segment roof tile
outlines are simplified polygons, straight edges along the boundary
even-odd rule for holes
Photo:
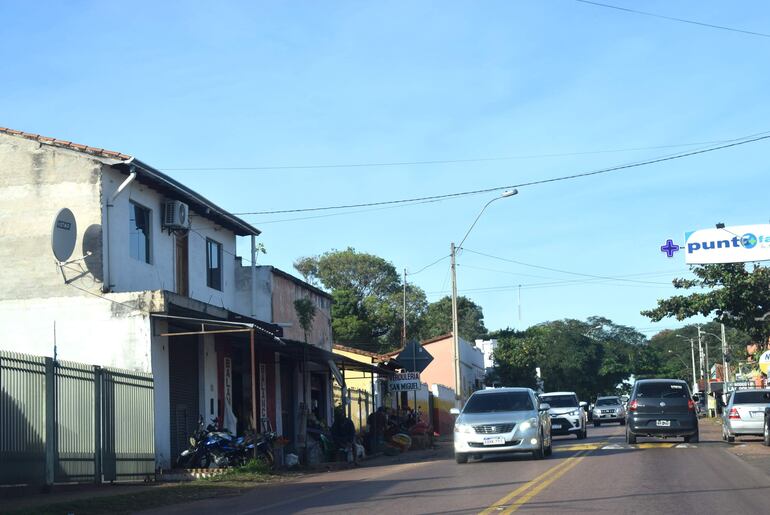
[[[91,147],[85,145],[74,143],[69,141],[52,138],[32,133],[28,133],[10,128],[0,127],[0,133],[4,133],[10,135],[17,136],[62,148],[90,154],[100,157],[123,159],[129,159],[131,156],[118,152],[99,148]]]

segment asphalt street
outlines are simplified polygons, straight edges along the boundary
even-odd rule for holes
[[[455,463],[449,445],[416,461],[372,466],[313,475],[287,483],[261,487],[241,496],[174,506],[143,513],[190,514],[333,513],[397,514],[534,513],[699,513],[766,513],[770,484],[770,475],[729,452],[727,444],[720,442],[718,432],[701,432],[703,440],[697,444],[683,444],[680,440],[640,439],[638,444],[629,446],[624,443],[623,427],[612,425],[589,429],[589,439],[577,440],[573,437],[555,437],[553,457],[538,461],[524,455],[490,458],[461,465]]]

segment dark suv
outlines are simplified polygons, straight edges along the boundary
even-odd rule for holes
[[[638,436],[665,437],[684,437],[684,442],[698,442],[699,438],[698,423],[695,404],[686,381],[672,379],[651,379],[636,381],[627,407],[626,442],[634,445]]]

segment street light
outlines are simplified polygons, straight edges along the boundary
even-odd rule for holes
[[[690,341],[691,349],[692,368],[693,384],[693,392],[699,391],[697,381],[695,370],[694,346],[693,338],[689,338],[685,336],[679,335],[675,335],[676,337],[686,339]]]
[[[459,323],[458,318],[456,270],[456,251],[461,248],[464,242],[484,212],[490,204],[497,200],[514,196],[519,192],[515,189],[504,191],[501,195],[492,199],[485,204],[465,234],[457,248],[453,241],[450,246],[452,286],[452,328],[454,359],[455,383],[455,392],[458,400],[462,400],[462,383],[460,363],[460,352],[458,328]]]
[[[721,330],[722,334],[720,338],[720,336],[710,332],[702,331],[703,334],[711,336],[716,338],[720,341],[722,345],[723,369],[723,383],[726,383],[728,380],[728,372],[726,360],[727,346],[726,344],[724,324],[721,324]]]

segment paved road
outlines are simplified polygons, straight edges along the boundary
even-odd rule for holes
[[[507,513],[518,512],[541,513],[579,513],[583,512],[700,514],[709,513],[766,513],[770,491],[770,476],[728,452],[715,432],[711,441],[685,445],[680,441],[660,441],[643,439],[635,446],[625,446],[622,428],[618,426],[589,428],[589,439],[581,441],[566,437],[556,438],[553,457],[538,462],[523,456],[488,459],[463,465],[455,464],[449,447],[422,461],[367,467],[317,475],[296,482],[259,488],[242,496],[163,508],[153,513],[176,514],[234,514],[291,513],[320,514],[359,513],[372,514]]]

